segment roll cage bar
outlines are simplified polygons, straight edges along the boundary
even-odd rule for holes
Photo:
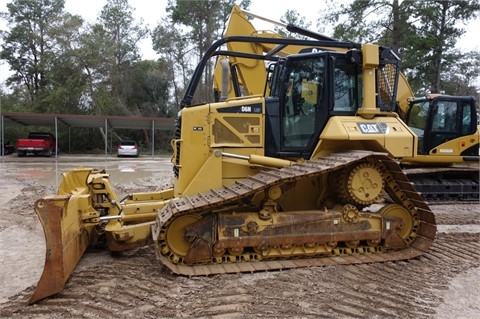
[[[193,74],[181,103],[181,108],[191,106],[192,100],[197,87],[202,77],[203,72],[210,58],[222,55],[254,59],[275,61],[279,59],[274,55],[284,47],[297,45],[300,46],[323,47],[322,49],[328,47],[335,48],[354,49],[361,50],[361,44],[350,42],[345,42],[330,40],[305,40],[285,38],[272,38],[245,36],[230,36],[218,40],[211,45],[198,64]],[[229,42],[259,43],[274,44],[279,45],[274,49],[265,54],[256,54],[234,51],[222,50],[218,50],[220,47]]]

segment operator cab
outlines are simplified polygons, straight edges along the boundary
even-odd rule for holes
[[[267,156],[286,158],[309,158],[317,143],[320,135],[330,117],[337,115],[355,115],[362,100],[362,72],[361,65],[348,61],[345,54],[325,51],[305,54],[292,55],[277,62],[270,78],[270,96],[266,98],[266,107],[267,119],[265,152]]]
[[[426,97],[413,99],[409,104],[405,121],[418,137],[418,154],[427,155],[431,153],[436,155],[438,146],[451,140],[464,136],[474,134],[477,129],[477,117],[474,98],[465,96],[431,95]],[[473,147],[466,150],[461,155],[465,156],[474,155],[478,155],[478,148]]]

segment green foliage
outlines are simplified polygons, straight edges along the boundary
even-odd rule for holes
[[[105,83],[110,90],[115,105],[116,113],[120,115],[134,115],[138,110],[129,108],[128,101],[131,94],[132,80],[131,76],[132,66],[140,57],[138,50],[137,43],[147,35],[148,31],[141,22],[139,25],[134,23],[132,7],[128,4],[128,0],[108,0],[101,12],[99,20],[99,26],[96,27],[101,37],[109,39],[105,43],[110,47],[103,49],[109,59],[110,63],[106,65],[105,71],[102,75],[106,77]],[[97,46],[106,45],[101,43],[96,43]]]
[[[103,27],[107,34],[109,34],[114,45],[114,55],[117,65],[127,61],[137,61],[140,57],[137,45],[138,41],[142,39],[148,34],[148,30],[143,25],[143,23],[135,24],[133,17],[133,8],[129,5],[128,0],[108,0],[101,12],[99,22]]]
[[[408,73],[415,75],[409,77],[412,87],[419,89],[423,89],[434,93],[445,91],[445,88],[441,86],[443,75],[457,63],[461,56],[455,49],[455,45],[458,39],[465,31],[458,26],[460,21],[465,21],[474,17],[480,12],[480,4],[476,1],[414,1],[412,4],[412,17],[414,20],[415,32],[411,32],[407,37],[409,46],[405,49],[403,56],[404,68],[414,70]]]
[[[319,20],[319,24],[335,24],[333,36],[339,39],[360,42],[369,42],[387,46],[393,49],[402,58],[402,67],[415,93],[436,92],[445,91],[446,85],[445,77],[447,72],[456,66],[461,57],[455,48],[456,42],[465,31],[459,26],[464,22],[477,17],[480,12],[480,3],[475,0],[357,0],[346,2],[341,2],[329,0],[327,13]]]
[[[137,113],[144,116],[157,117],[172,117],[177,115],[170,110],[168,103],[168,89],[167,74],[164,70],[164,62],[146,61],[142,61],[132,66],[131,83],[131,90],[127,102],[128,108],[137,110]]]
[[[139,53],[138,42],[148,35],[148,29],[143,25],[143,21],[136,23],[133,17],[133,9],[126,0],[108,0],[95,24],[86,24],[81,17],[72,15],[64,11],[65,0],[12,0],[7,5],[8,12],[1,13],[1,18],[8,23],[8,30],[1,31],[3,43],[0,56],[15,73],[5,82],[9,93],[1,92],[2,111],[83,114],[106,115],[157,116],[176,116],[176,111],[168,99],[170,89],[168,74],[170,67],[163,59],[158,61],[142,61]],[[62,149],[74,151],[82,149],[103,149],[105,135],[98,129],[75,129],[68,133],[59,128],[59,140]],[[133,138],[146,145],[150,143],[150,132],[129,132]],[[31,128],[8,128],[13,134],[14,139],[25,135]],[[112,140],[121,138],[113,129],[109,134]],[[76,142],[68,145],[69,134]],[[38,128],[38,130],[48,130],[52,128]],[[160,140],[155,142],[156,146],[161,144]],[[113,147],[110,140],[109,149]]]
[[[179,108],[181,99],[196,65],[211,44],[216,40],[220,38],[225,29],[228,17],[235,3],[235,0],[227,0],[217,1],[209,0],[201,1],[169,0],[166,8],[167,16],[152,32],[153,46],[155,51],[159,53],[169,66],[168,75],[169,80],[173,85],[173,101],[175,108]],[[210,100],[213,96],[212,86],[213,70],[213,60],[204,73],[204,81],[199,85],[194,98],[194,104]],[[241,1],[239,5],[247,9],[251,1]]]
[[[79,21],[79,17],[74,17],[64,12],[64,0],[14,0],[7,4],[8,13],[3,13],[2,17],[7,21],[10,27],[10,31],[2,31],[3,42],[0,58],[6,61],[14,73],[7,81],[7,85],[23,86],[28,94],[27,99],[21,101],[32,110],[43,112],[48,111],[43,100],[49,95],[52,79],[49,75],[50,70],[55,67],[55,58],[60,49],[62,39],[68,38],[68,34],[75,25],[74,19]]]
[[[456,63],[445,72],[441,82],[441,86],[444,90],[446,94],[454,95],[473,96],[480,100],[480,84],[478,80],[478,76],[480,73],[480,52],[476,51],[471,51],[460,55]]]

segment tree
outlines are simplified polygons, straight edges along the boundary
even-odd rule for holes
[[[287,10],[284,15],[279,19],[282,23],[294,25],[308,30],[311,26],[311,22],[306,22],[306,18],[304,16],[300,16],[300,14],[295,10]],[[285,30],[285,28],[282,28],[275,26],[274,29],[277,33],[283,36],[290,37],[292,37],[300,39],[305,39],[309,37],[304,36],[300,36],[297,34],[293,34],[290,32]]]
[[[192,68],[190,60],[190,48],[187,40],[168,20],[164,19],[162,23],[155,28],[152,33],[153,44],[153,48],[163,59],[165,67],[167,78],[172,87],[173,104],[177,111],[180,107],[180,100],[183,93],[188,84],[189,79],[192,73]]]
[[[103,36],[108,35],[109,39],[106,44],[114,46],[109,50],[104,50],[111,54],[109,57],[113,63],[109,72],[109,80],[111,88],[111,93],[120,114],[131,114],[133,111],[128,109],[127,100],[129,95],[131,95],[131,80],[130,75],[131,69],[131,65],[140,59],[138,46],[138,42],[148,34],[147,28],[143,26],[143,21],[136,25],[133,16],[133,8],[128,4],[128,0],[108,0],[106,5],[102,9],[99,20],[99,23],[104,30]]]
[[[459,54],[454,50],[456,41],[465,31],[458,26],[460,22],[464,22],[477,16],[480,9],[480,4],[474,0],[427,0],[423,1],[413,0],[356,0],[345,3],[339,3],[332,0],[327,14],[318,21],[337,24],[334,30],[334,37],[345,40],[376,43],[390,47],[402,57],[402,67],[414,91],[419,92],[426,88],[432,92],[439,92],[442,75],[444,70],[448,70],[457,61]]]
[[[444,90],[446,94],[454,95],[473,96],[477,97],[480,92],[480,84],[478,80],[478,76],[480,73],[480,52],[476,51],[470,51],[472,52],[467,52],[461,55],[456,63],[449,69],[444,72],[444,76],[442,78],[441,86]]]
[[[79,108],[89,114],[116,114],[115,105],[112,95],[110,93],[110,74],[112,67],[115,63],[114,46],[113,39],[103,27],[101,24],[88,25],[80,36],[79,40],[80,44],[78,52],[78,56],[85,78],[86,85],[79,103]]]
[[[459,22],[466,21],[477,15],[480,11],[480,3],[477,1],[452,1],[428,0],[430,1],[414,1],[412,4],[412,24],[415,28],[415,32],[408,35],[406,42],[408,45],[403,56],[403,64],[405,69],[411,69],[407,73],[411,82],[412,87],[423,88],[434,93],[439,93],[445,89],[441,85],[444,72],[455,66],[461,55],[455,48],[456,40],[466,31],[458,26]]]
[[[81,29],[84,21],[77,16],[72,16],[64,21],[62,30],[55,35],[57,45],[48,54],[54,54],[50,57],[51,65],[45,76],[49,85],[48,93],[43,98],[44,111],[52,113],[81,113],[79,106],[83,93],[86,87],[86,78],[83,70],[79,47],[80,43]]]
[[[335,25],[332,37],[342,40],[359,42],[376,43],[387,45],[398,54],[398,49],[401,45],[400,42],[405,32],[411,0],[406,0],[399,3],[399,0],[357,0],[345,2],[340,2],[333,0],[328,0],[326,14],[319,18],[317,22],[318,26],[329,25]]]
[[[131,83],[131,92],[132,92],[127,101],[128,105],[131,105],[132,109],[136,109],[138,115],[156,117],[169,117],[174,116],[177,114],[172,114],[168,105],[168,86],[166,69],[164,61],[147,61],[140,61],[132,66]]]
[[[7,4],[8,12],[2,13],[2,17],[7,21],[10,28],[9,31],[2,31],[3,42],[0,58],[6,60],[14,74],[6,81],[8,85],[26,93],[28,98],[23,102],[33,110],[43,112],[48,111],[48,96],[54,84],[48,73],[57,65],[56,60],[59,52],[61,52],[59,41],[67,37],[78,25],[82,23],[81,18],[64,13],[64,0],[14,0]]]
[[[9,94],[2,92],[2,100],[9,104],[3,108],[15,111],[29,111],[47,113],[71,113],[117,115],[162,116],[175,114],[166,102],[168,97],[168,83],[166,79],[166,65],[163,61],[141,61],[137,43],[147,35],[148,31],[141,23],[136,24],[132,16],[133,9],[129,5],[127,0],[108,0],[101,13],[97,23],[87,24],[79,17],[64,12],[64,0],[13,0],[7,5],[8,11],[1,15],[9,24],[9,30],[2,32],[3,44],[0,58],[4,59],[15,73],[7,82],[12,90]],[[92,133],[98,141],[98,131],[77,129],[75,134],[79,140],[92,140]],[[100,133],[106,138],[105,133],[100,128]],[[147,140],[150,135],[143,132]]]
[[[188,83],[194,67],[203,56],[208,48],[215,40],[219,39],[225,29],[228,17],[235,3],[235,0],[209,0],[201,1],[169,0],[166,10],[168,15],[154,31],[152,35],[154,48],[170,65],[170,75],[175,83],[175,97],[176,105],[179,106],[179,94],[182,94]],[[213,95],[213,62],[208,65],[204,74],[204,81],[196,91],[195,102],[208,101]],[[248,7],[250,1],[240,1],[241,6]]]

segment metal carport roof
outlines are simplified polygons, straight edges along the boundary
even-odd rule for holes
[[[24,112],[1,112],[2,122],[2,127],[16,125],[27,126],[31,125],[40,126],[77,127],[101,127],[133,129],[145,129],[166,130],[174,130],[175,119],[171,118],[138,117],[136,116],[112,116],[90,115],[62,114],[22,113]]]
[[[54,126],[56,135],[58,127],[93,127],[104,128],[106,133],[111,128],[134,129],[148,129],[152,131],[152,141],[154,141],[155,134],[155,130],[175,130],[175,119],[171,118],[138,117],[136,116],[112,116],[90,115],[64,114],[50,114],[34,113],[12,112],[1,112],[0,126],[1,128],[1,141],[4,142],[4,128],[8,126]],[[105,141],[105,155],[107,155],[107,141]],[[154,153],[153,144],[152,144],[152,157]],[[0,154],[3,155],[3,149],[1,149]]]

